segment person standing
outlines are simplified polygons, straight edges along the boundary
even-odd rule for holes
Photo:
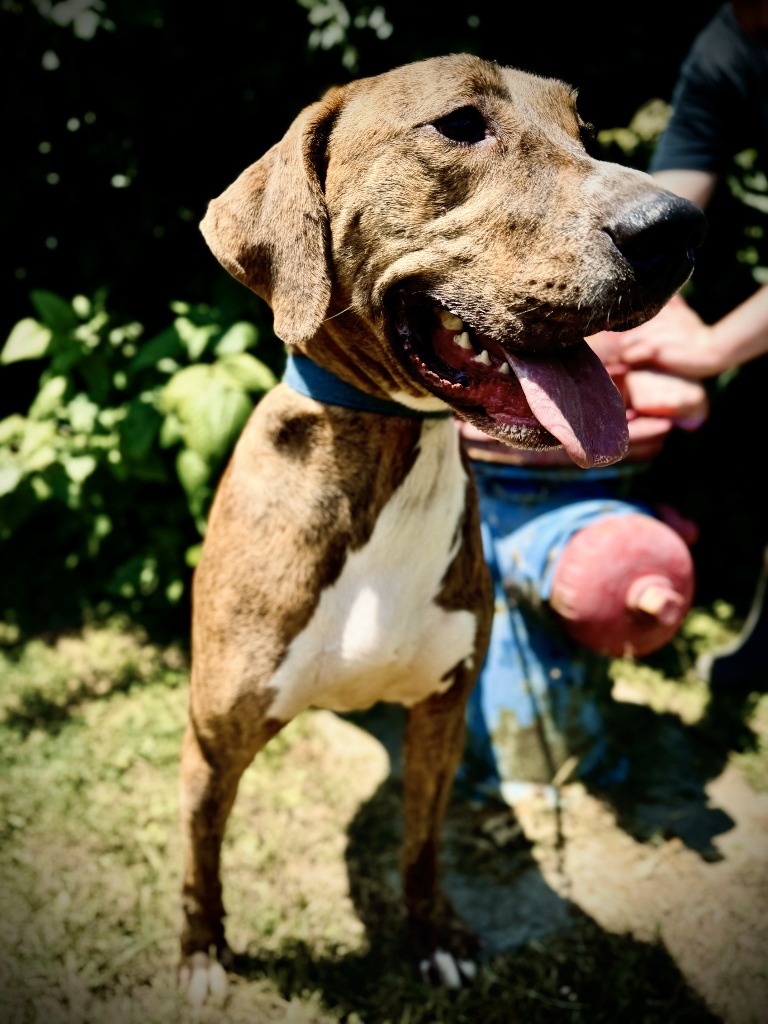
[[[734,156],[748,148],[756,151],[759,169],[768,174],[768,0],[733,0],[722,5],[694,40],[680,70],[672,96],[672,114],[651,158],[649,171],[660,185],[707,210]],[[630,367],[652,367],[702,381],[741,366],[768,352],[768,282],[756,288],[712,323],[708,323],[680,296],[676,296],[654,319],[621,335],[620,358]],[[768,575],[768,551],[766,547],[752,606],[741,634],[731,646],[699,662],[699,674],[713,684],[749,686],[757,672],[764,676],[768,665],[768,606],[766,582]]]

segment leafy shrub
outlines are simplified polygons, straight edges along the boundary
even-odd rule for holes
[[[61,606],[61,589],[72,599],[63,614],[75,620],[90,605],[101,615],[122,609],[139,618],[181,607],[188,592],[188,571],[194,566],[215,481],[256,401],[276,380],[274,371],[250,352],[259,342],[259,328],[249,321],[228,322],[220,309],[174,301],[170,325],[145,342],[140,322],[120,322],[109,312],[103,291],[91,299],[78,294],[70,302],[47,290],[30,293],[36,316],[22,319],[13,328],[0,353],[2,366],[28,359],[41,365],[37,393],[25,415],[15,413],[0,421],[0,543],[25,571],[1,596],[0,613],[10,623],[34,614],[39,628],[41,611]]]

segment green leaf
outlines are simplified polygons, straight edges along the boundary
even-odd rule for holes
[[[166,449],[172,447],[178,443],[183,439],[183,426],[176,413],[170,412],[165,417],[160,428],[159,437],[159,443],[161,448]]]
[[[25,477],[14,490],[8,493],[0,499],[0,540],[4,541],[12,538],[16,530],[35,513],[41,502],[29,478]]]
[[[113,380],[111,371],[103,354],[99,352],[95,352],[80,361],[79,370],[85,382],[89,395],[100,405],[104,404],[110,392]]]
[[[167,414],[175,414],[179,419],[186,444],[209,462],[222,458],[233,444],[253,408],[253,403],[241,386],[235,389],[217,366],[195,365],[176,372],[163,390],[161,399],[163,408]]]
[[[153,406],[137,398],[129,404],[127,414],[120,426],[120,443],[123,456],[130,461],[139,462],[145,459],[150,452],[159,432],[162,420],[161,416]]]
[[[168,602],[173,605],[178,603],[184,593],[184,582],[178,578],[168,583],[165,589],[165,595]]]
[[[69,335],[57,335],[53,338],[52,351],[52,357],[50,365],[50,372],[54,374],[68,375],[75,366],[88,356],[90,349],[74,334]]]
[[[259,337],[258,331],[255,325],[246,321],[238,321],[231,326],[222,336],[215,346],[214,351],[217,356],[222,356],[245,352],[249,348],[255,347]]]
[[[89,557],[94,558],[98,555],[103,539],[107,537],[113,530],[113,523],[109,516],[105,514],[100,514],[95,516],[91,529],[86,540],[86,545]]]
[[[69,302],[52,292],[40,289],[31,291],[30,298],[32,303],[41,320],[56,333],[65,333],[75,328],[78,324],[78,318]]]
[[[211,473],[210,464],[195,451],[188,449],[184,449],[178,453],[176,461],[176,468],[179,479],[187,495],[191,497],[207,484]]]
[[[25,468],[27,473],[40,472],[46,470],[57,462],[58,456],[58,452],[55,446],[51,444],[45,444],[36,448],[33,452],[29,453],[25,461]]]
[[[56,434],[56,425],[52,420],[39,421],[27,420],[23,434],[20,440],[19,453],[20,458],[25,462],[31,458],[33,454],[41,449],[55,444]]]
[[[24,475],[20,467],[15,464],[11,463],[6,465],[0,466],[0,497],[13,492]]]
[[[70,488],[70,478],[60,460],[48,466],[43,475],[36,475],[31,478],[31,482],[40,501],[48,500],[52,497],[65,504],[69,502]]]
[[[71,456],[62,460],[63,465],[70,480],[78,484],[82,483],[94,472],[97,467],[97,462],[91,455],[82,455],[80,456]]]
[[[26,425],[26,418],[18,414],[12,414],[0,421],[0,445],[7,445],[19,441],[23,435]]]
[[[209,386],[213,377],[213,368],[209,365],[196,365],[183,368],[172,376],[161,393],[161,404],[166,412],[175,412],[181,420],[186,421],[189,417],[187,410],[192,408],[197,393]]]
[[[72,304],[72,309],[78,317],[84,320],[91,316],[92,310],[93,308],[90,300],[85,295],[77,295],[73,297]]]
[[[198,360],[206,349],[211,338],[219,332],[220,328],[215,324],[209,324],[199,327],[186,317],[178,317],[174,324],[182,343],[192,361]]]
[[[50,416],[62,410],[68,382],[65,376],[53,376],[41,388],[31,406],[29,412],[30,418],[39,420]]]
[[[99,413],[99,406],[88,398],[84,393],[78,393],[69,404],[67,408],[68,418],[73,433],[89,435],[94,431]]]
[[[46,326],[31,318],[24,318],[13,327],[0,355],[0,363],[7,364],[23,360],[39,358],[47,354],[52,337],[52,331]]]
[[[145,368],[154,366],[164,358],[176,358],[185,352],[176,327],[172,325],[144,344],[129,365],[130,371],[135,372]]]
[[[222,460],[233,445],[253,409],[253,403],[244,392],[233,390],[222,381],[213,379],[209,387],[197,393],[190,409],[191,415],[185,418],[186,422],[185,437],[187,445],[208,461]]]
[[[267,391],[277,383],[277,379],[271,369],[248,352],[242,352],[225,356],[216,365],[235,386],[250,392],[263,393]]]
[[[185,551],[184,558],[185,562],[189,567],[194,569],[199,562],[202,552],[202,544],[198,543],[191,546]]]

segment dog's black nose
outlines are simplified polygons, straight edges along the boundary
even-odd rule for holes
[[[614,244],[633,269],[638,283],[644,286],[661,286],[678,287],[684,283],[691,271],[696,251],[703,242],[706,232],[706,219],[702,210],[696,204],[667,192],[661,192],[638,201],[623,210],[605,229]]]

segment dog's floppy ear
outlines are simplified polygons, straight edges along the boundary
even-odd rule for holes
[[[293,122],[283,139],[241,174],[219,197],[211,201],[200,228],[213,254],[232,275],[266,300],[273,310],[275,333],[288,345],[306,340],[315,333],[327,310],[331,287],[328,259],[329,225],[322,184],[322,166],[327,138],[342,101],[343,88],[333,88],[318,102],[306,108]]]

